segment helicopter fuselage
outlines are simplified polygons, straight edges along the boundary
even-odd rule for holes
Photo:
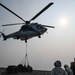
[[[38,36],[38,37],[43,34],[47,31],[47,28],[45,28],[40,25],[36,23],[33,23],[29,25],[23,25],[20,30],[14,33],[13,34],[13,38],[16,39],[27,40],[33,37]]]

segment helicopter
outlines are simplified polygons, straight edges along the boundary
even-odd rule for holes
[[[20,29],[20,30],[17,31],[13,33],[6,35],[2,32],[0,30],[1,35],[0,36],[4,37],[3,38],[3,40],[6,40],[10,38],[16,39],[19,40],[17,39],[24,40],[26,43],[28,39],[38,36],[36,37],[41,38],[41,35],[45,33],[47,31],[47,27],[52,28],[56,28],[53,26],[51,26],[39,24],[37,22],[35,23],[29,23],[33,20],[34,20],[41,14],[51,6],[55,3],[51,2],[46,6],[32,18],[28,21],[26,21],[18,15],[11,10],[1,3],[0,2],[0,6],[1,6],[7,10],[14,15],[23,21],[25,23],[20,23],[6,24],[0,26],[7,26],[18,25],[22,25]]]

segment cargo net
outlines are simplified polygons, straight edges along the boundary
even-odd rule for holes
[[[32,72],[33,70],[33,69],[29,64],[29,62],[27,52],[27,42],[26,45],[26,53],[23,59],[20,64],[16,66],[14,65],[9,65],[6,69],[6,73],[8,74],[12,74],[20,72]]]

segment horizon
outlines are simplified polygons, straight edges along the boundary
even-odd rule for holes
[[[28,40],[27,44],[28,54],[29,63],[34,69],[41,70],[49,70],[51,71],[54,67],[54,63],[56,60],[60,60],[62,64],[62,69],[64,65],[67,64],[70,66],[70,63],[74,61],[75,55],[75,22],[75,1],[73,0],[62,0],[64,1],[56,0],[37,0],[39,1],[31,0],[32,1],[26,0],[15,0],[17,1],[9,0],[0,0],[0,3],[4,4],[6,6],[14,12],[23,18],[23,19],[28,20],[29,20],[35,15],[48,4],[51,2],[55,3],[54,4],[33,21],[30,23],[36,23],[36,22],[40,24],[55,26],[55,29],[48,28],[47,33],[48,31],[48,35],[46,32],[44,35],[42,35],[40,39],[38,37],[34,37],[34,38]],[[20,40],[16,40],[12,39],[12,38],[5,41],[1,41],[3,40],[2,36],[0,39],[0,66],[5,66],[7,67],[9,65],[17,65],[21,62],[25,55],[26,51],[26,44],[25,42]],[[4,28],[4,32],[6,35],[17,31],[19,30],[21,26],[20,25],[18,26],[2,27],[1,25],[5,24],[16,23],[20,23],[24,22],[22,21],[18,18],[2,7],[0,5],[0,31],[3,31]]]

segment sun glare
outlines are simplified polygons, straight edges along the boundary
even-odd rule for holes
[[[61,24],[59,25],[66,26],[68,22],[67,19],[68,18],[62,18],[62,20],[61,18],[59,22]]]

